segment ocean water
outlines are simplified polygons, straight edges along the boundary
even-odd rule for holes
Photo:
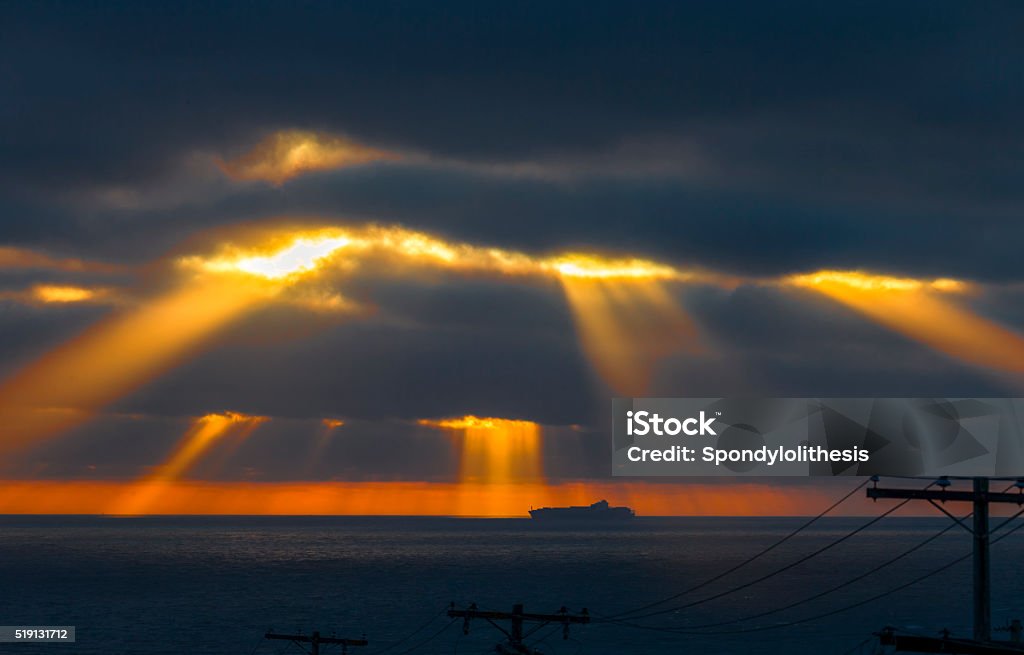
[[[484,620],[472,621],[469,634],[443,614],[450,602],[506,611],[520,601],[528,612],[589,609],[596,622],[570,629],[570,640],[563,640],[559,626],[527,626],[528,642],[546,653],[787,653],[845,653],[886,624],[930,635],[945,627],[970,636],[970,560],[906,589],[847,612],[797,625],[786,624],[868,599],[970,551],[970,536],[958,528],[867,579],[799,607],[758,618],[745,618],[797,601],[846,581],[926,539],[948,525],[945,519],[888,519],[789,571],[715,600],[640,621],[654,630],[597,621],[608,616],[675,594],[749,557],[796,527],[804,519],[697,518],[642,518],[625,525],[552,527],[524,520],[419,518],[209,517],[115,518],[107,517],[0,517],[0,625],[76,625],[77,643],[0,645],[4,653],[123,653],[299,653],[294,645],[261,639],[266,630],[368,637],[370,644],[351,653],[489,653],[504,636]],[[662,607],[680,606],[729,590],[790,563],[854,529],[867,519],[826,519],[754,563],[716,583]],[[1023,529],[993,546],[993,624],[1024,616],[1024,533]],[[726,634],[678,634],[662,630],[735,620],[733,624],[703,630]],[[394,645],[421,626],[416,636]]]

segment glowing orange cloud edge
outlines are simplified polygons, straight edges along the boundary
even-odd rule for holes
[[[609,256],[592,253],[569,252],[547,257],[537,257],[523,252],[447,241],[425,233],[394,226],[371,225],[358,228],[325,227],[296,230],[288,237],[269,240],[268,245],[243,247],[232,243],[225,244],[212,256],[188,256],[179,258],[178,264],[184,268],[213,273],[236,273],[272,280],[294,280],[328,267],[337,255],[344,254],[348,262],[358,263],[368,258],[383,256],[397,257],[406,262],[466,272],[478,271],[504,275],[536,275],[559,278],[611,280],[698,280],[713,276],[707,272],[681,269],[635,256]]]
[[[113,289],[106,287],[90,287],[66,284],[37,284],[23,290],[10,290],[0,291],[0,301],[12,301],[23,304],[31,305],[110,304],[116,304],[121,301]]]
[[[229,178],[236,180],[269,182],[278,185],[306,173],[333,170],[380,161],[391,161],[401,159],[401,154],[364,145],[346,137],[303,130],[282,130],[267,135],[248,151],[233,159],[218,159],[217,164]]]

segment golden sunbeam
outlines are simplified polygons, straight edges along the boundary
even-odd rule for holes
[[[269,289],[243,280],[208,280],[170,293],[142,306],[101,322],[47,354],[0,385],[0,421],[4,426],[0,442],[0,452],[5,452],[60,433],[84,421],[99,409],[173,366],[197,346],[255,304],[268,298]]]
[[[276,185],[303,174],[318,171],[332,170],[379,161],[387,161],[401,159],[399,154],[366,146],[340,136],[297,130],[286,130],[272,133],[246,153],[235,159],[218,162],[224,173],[234,180],[253,180],[269,182]]]
[[[692,322],[661,282],[655,279],[615,279],[595,277],[562,278],[562,285],[569,303],[583,350],[598,376],[618,395],[636,397],[645,395],[649,392],[656,365],[666,356],[696,348],[697,333]]]
[[[540,425],[530,421],[488,417],[469,416],[438,420],[422,419],[419,424],[453,432],[459,439],[461,447],[460,471],[459,476],[462,483],[497,484],[536,482],[543,480],[541,456],[541,443],[542,433]]]
[[[120,514],[144,514],[153,500],[164,492],[170,483],[179,479],[215,445],[230,437],[237,437],[235,444],[248,438],[256,428],[268,421],[268,417],[247,415],[234,412],[225,412],[218,414],[209,414],[195,419],[189,429],[176,445],[165,461],[154,468],[153,472],[127,490],[123,498],[119,499],[111,513]]]
[[[324,418],[319,422],[313,442],[306,459],[305,472],[308,475],[312,474],[318,467],[322,458],[337,430],[345,425],[344,420],[333,418]]]
[[[238,450],[250,437],[255,430],[269,420],[269,417],[255,416],[249,416],[228,412],[227,414],[238,417],[230,427],[210,445],[215,446],[214,452],[209,450],[202,455],[204,476],[214,477],[227,467]]]
[[[248,437],[256,427],[269,420],[268,417],[246,415],[234,412],[226,412],[219,414],[208,414],[196,419],[165,462],[158,466],[149,478],[151,480],[171,480],[179,478],[185,472],[217,442],[227,437],[233,432],[239,432],[243,437]]]
[[[998,371],[1024,373],[1024,335],[978,315],[950,298],[954,294],[968,290],[966,283],[948,279],[922,280],[895,278],[852,272],[823,271],[818,273],[790,277],[787,281],[796,286],[812,289],[854,309],[883,325],[961,361]]]

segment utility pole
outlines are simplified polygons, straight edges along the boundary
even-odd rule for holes
[[[526,622],[546,624],[551,623],[561,623],[563,627],[563,639],[567,639],[570,624],[585,624],[590,622],[589,613],[585,607],[580,614],[572,614],[563,606],[557,613],[549,614],[526,613],[522,603],[514,604],[511,612],[479,610],[474,603],[464,610],[457,610],[452,602],[446,615],[453,618],[463,618],[463,633],[468,635],[470,619],[484,619],[508,637],[508,649],[500,644],[495,648],[500,655],[526,655],[534,652],[523,644],[523,627]],[[511,629],[507,630],[495,622],[508,620]]]
[[[347,652],[349,646],[364,646],[368,645],[368,641],[364,638],[356,639],[329,637],[322,637],[318,631],[314,631],[311,636],[288,634],[280,634],[269,632],[265,633],[265,638],[269,640],[286,640],[297,644],[302,643],[310,643],[310,655],[320,655],[320,644],[340,645],[342,654]]]
[[[872,476],[874,486],[867,489],[867,497],[874,499],[884,498],[926,500],[973,535],[973,582],[974,640],[983,643],[991,641],[991,602],[990,587],[991,577],[990,554],[989,503],[1007,503],[1021,506],[1024,502],[1024,482],[1017,480],[1018,493],[1000,492],[990,492],[988,477],[974,477],[972,491],[949,490],[950,479],[944,476],[937,481],[938,489],[925,489],[921,490],[877,487],[878,476]],[[969,528],[959,519],[946,510],[941,504],[960,501],[973,503],[973,528]]]

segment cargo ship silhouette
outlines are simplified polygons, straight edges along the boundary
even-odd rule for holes
[[[581,520],[627,520],[635,518],[635,513],[630,507],[610,507],[607,500],[601,500],[588,506],[552,507],[547,507],[536,509],[531,509],[529,513],[532,519],[541,520],[566,521]]]

